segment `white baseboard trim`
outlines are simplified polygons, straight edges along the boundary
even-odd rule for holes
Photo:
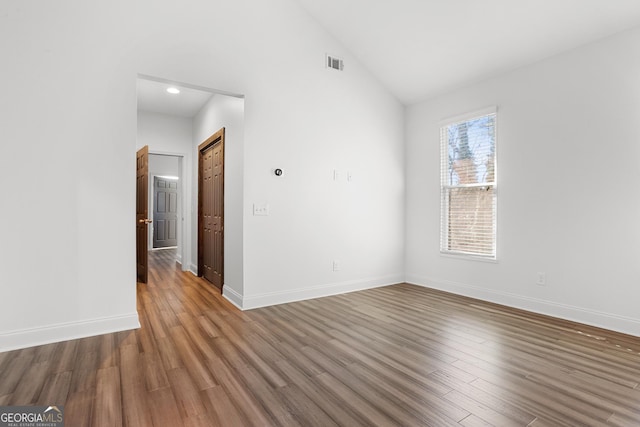
[[[189,271],[196,276],[198,275],[198,269],[197,265],[193,264],[190,264],[190,266]]]
[[[223,297],[225,298],[238,308],[242,310],[243,298],[242,294],[239,293],[232,289],[228,286],[223,286]]]
[[[606,329],[640,337],[640,319],[627,317],[540,299],[510,293],[482,288],[477,286],[454,282],[423,277],[408,274],[405,279],[407,283],[452,293],[499,304],[553,317]]]
[[[0,352],[8,351],[41,345],[87,337],[110,333],[136,329],[140,328],[138,313],[136,312],[131,314],[127,315],[95,319],[77,322],[64,323],[35,328],[0,333]]]
[[[340,294],[390,285],[400,283],[404,281],[404,274],[397,274],[382,277],[328,284],[314,286],[287,291],[275,292],[246,296],[242,297],[241,309],[245,310],[274,305]]]

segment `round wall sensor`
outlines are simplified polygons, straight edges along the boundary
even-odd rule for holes
[[[282,170],[278,168],[277,170],[276,168],[274,172],[276,176],[281,176],[283,172]]]

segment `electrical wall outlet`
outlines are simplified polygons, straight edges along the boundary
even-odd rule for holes
[[[333,265],[333,271],[340,271],[341,267],[341,261],[339,260],[333,260],[332,267]]]
[[[546,286],[546,273],[544,272],[538,272],[537,275],[537,279],[536,284],[540,286]]]
[[[268,216],[269,214],[269,205],[265,203],[254,203],[253,208],[253,215],[256,216]]]

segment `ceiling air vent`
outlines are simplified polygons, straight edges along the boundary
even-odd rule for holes
[[[337,70],[342,71],[344,67],[344,63],[343,60],[327,54],[326,57],[326,67],[329,68]]]

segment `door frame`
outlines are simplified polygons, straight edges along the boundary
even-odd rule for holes
[[[224,144],[225,138],[225,128],[223,127],[213,134],[198,146],[198,179],[197,183],[198,189],[198,208],[197,212],[198,228],[197,239],[198,237],[197,256],[197,276],[202,278],[204,271],[204,258],[203,254],[204,246],[204,232],[203,209],[203,193],[201,184],[203,180],[203,164],[204,152],[218,143],[222,143],[222,174],[223,178],[222,201],[222,245],[223,249],[221,254],[223,267],[222,276],[222,281],[221,292],[224,285],[224,249],[225,235],[224,231],[225,217],[225,211],[224,196],[226,183],[225,156],[225,148]]]
[[[179,216],[181,239],[177,253],[182,271],[189,271],[191,264],[191,255],[190,251],[191,245],[191,228],[188,211],[188,207],[191,199],[188,195],[190,191],[186,177],[190,174],[188,166],[190,161],[187,153],[175,152],[156,150],[149,146],[149,155],[159,155],[177,157],[179,168],[179,187],[178,196]],[[149,191],[153,191],[153,177],[157,175],[149,173]],[[150,203],[154,198],[150,196]],[[150,240],[149,234],[146,240]]]

